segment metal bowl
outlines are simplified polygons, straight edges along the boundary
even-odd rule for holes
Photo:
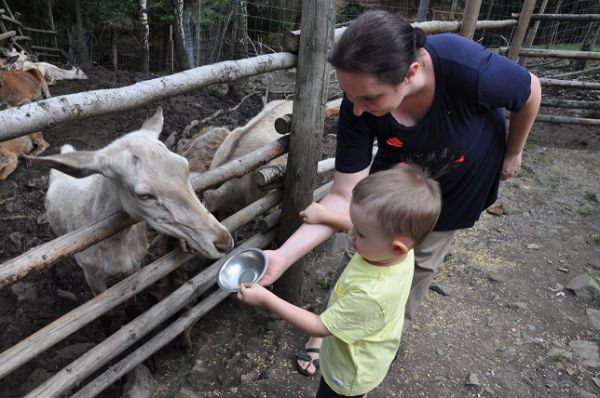
[[[234,254],[224,262],[219,271],[217,282],[220,288],[229,292],[238,292],[241,284],[250,284],[258,282],[266,272],[268,267],[268,259],[266,253],[260,249],[252,248],[250,249],[244,249]]]

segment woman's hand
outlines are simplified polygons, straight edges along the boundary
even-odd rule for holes
[[[259,285],[264,286],[269,286],[279,279],[280,276],[288,269],[291,264],[288,258],[282,254],[281,254],[279,250],[264,250],[268,258],[268,268],[265,274],[258,283]]]
[[[324,206],[316,202],[312,202],[307,208],[302,211],[300,211],[299,215],[304,223],[313,224],[319,224],[324,222],[326,218],[325,215],[329,212]]]
[[[237,294],[237,299],[244,303],[256,306],[263,306],[264,301],[267,295],[271,293],[263,287],[259,285],[255,284],[240,284],[240,290]]]
[[[519,154],[513,155],[506,154],[505,157],[501,175],[501,178],[503,181],[515,176],[519,173],[521,166],[522,156],[522,152],[517,153]]]

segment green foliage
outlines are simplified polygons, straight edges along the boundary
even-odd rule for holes
[[[585,217],[591,214],[592,212],[589,208],[583,207],[581,207],[578,212],[579,212],[580,215]]]
[[[587,201],[596,203],[598,202],[598,198],[596,194],[597,193],[586,191],[584,195],[584,199],[588,200]]]
[[[594,337],[594,342],[596,342],[596,344],[600,345],[600,334],[596,334]]]
[[[600,233],[597,233],[593,235],[593,240],[595,244],[600,245]]]

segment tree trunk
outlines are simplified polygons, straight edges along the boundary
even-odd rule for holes
[[[185,44],[183,26],[183,18],[184,0],[173,0],[174,7],[175,9],[176,23],[174,31],[175,56],[177,60],[177,70],[185,70],[190,69],[190,65],[187,58],[187,54],[185,48]]]
[[[112,57],[113,69],[116,73],[118,70],[118,30],[116,25],[111,26],[111,47]]]
[[[142,44],[143,51],[142,66],[142,70],[145,74],[149,72],[149,28],[148,19],[147,4],[147,0],[140,0],[140,19],[143,31]]]
[[[83,65],[88,66],[88,58],[86,54],[84,35],[82,18],[81,7],[81,0],[75,0],[74,5],[75,9],[76,21],[76,35],[77,39],[76,48],[76,59],[79,65]]]

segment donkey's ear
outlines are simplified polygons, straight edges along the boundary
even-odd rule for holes
[[[159,135],[162,130],[164,121],[162,107],[159,106],[156,111],[154,115],[149,119],[145,121],[139,131],[149,135],[150,136],[155,139],[158,139]]]
[[[44,166],[52,168],[76,178],[83,178],[95,174],[101,173],[101,169],[98,164],[96,156],[96,152],[90,151],[76,151],[55,155],[42,157],[24,156],[27,163],[36,166]]]

